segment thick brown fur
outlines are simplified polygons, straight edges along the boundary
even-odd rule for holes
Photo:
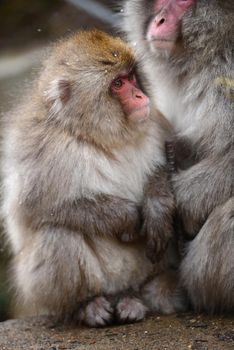
[[[231,312],[234,308],[234,136],[234,101],[232,92],[234,84],[234,2],[230,0],[199,0],[182,16],[179,36],[172,52],[153,48],[153,44],[147,40],[148,25],[155,15],[153,7],[156,1],[128,0],[124,9],[124,27],[130,40],[137,52],[142,65],[142,72],[147,78],[147,85],[160,110],[172,123],[177,133],[176,150],[180,152],[175,157],[178,161],[178,172],[173,175],[172,181],[179,217],[185,233],[193,241],[187,245],[186,255],[181,264],[180,277],[183,284],[186,288],[193,306],[197,310],[205,310],[209,312]]]
[[[6,116],[3,164],[4,180],[3,209],[6,225],[6,231],[14,256],[15,283],[22,303],[31,304],[40,312],[44,310],[61,317],[72,317],[91,326],[102,326],[112,321],[115,314],[120,323],[142,319],[148,309],[137,296],[143,283],[164,266],[164,262],[153,265],[145,255],[161,254],[172,235],[172,219],[174,211],[174,202],[168,181],[164,149],[166,123],[158,112],[152,110],[149,119],[141,123],[134,123],[128,120],[118,100],[110,92],[110,83],[120,74],[134,68],[134,55],[123,41],[97,31],[79,33],[56,44],[43,65],[40,75],[35,81],[31,92],[26,95],[23,103]],[[128,290],[134,291],[135,297],[125,296]],[[125,293],[124,299],[120,296]]]

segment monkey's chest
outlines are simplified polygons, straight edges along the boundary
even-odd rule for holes
[[[85,165],[82,170],[82,176],[78,179],[80,186],[83,195],[88,195],[89,193],[96,194],[102,193],[116,196],[138,202],[142,202],[144,186],[147,180],[148,176],[152,174],[155,168],[155,164],[162,162],[162,155],[158,145],[153,141],[139,149],[127,148],[120,153],[115,153],[115,159],[110,159],[100,154],[86,160]]]
[[[160,111],[171,123],[177,133],[181,135],[189,137],[191,139],[196,139],[196,135],[201,135],[204,116],[207,114],[207,104],[206,100],[199,100],[198,96],[194,94],[194,88],[188,84],[186,88],[185,87],[181,87],[173,81],[173,78],[166,81],[162,77],[162,80],[159,79],[155,84],[154,88],[155,98],[156,103],[157,107]]]

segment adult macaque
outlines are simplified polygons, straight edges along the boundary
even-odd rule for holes
[[[164,264],[151,264],[148,257],[159,256],[165,249],[172,233],[172,221],[174,203],[168,182],[165,165],[164,142],[166,133],[162,126],[160,114],[150,111],[149,99],[138,86],[132,51],[124,42],[97,31],[79,33],[55,45],[31,91],[20,106],[8,115],[5,130],[3,167],[4,175],[4,194],[3,199],[7,233],[15,257],[14,262],[15,280],[22,302],[33,305],[39,310],[47,309],[50,313],[64,317],[68,316],[91,326],[102,326],[116,319],[121,322],[141,320],[148,309],[137,296],[141,285]]]
[[[186,255],[181,264],[181,281],[186,288],[195,309],[213,312],[234,310],[234,148],[234,101],[233,97],[234,67],[233,57],[234,39],[234,0],[154,0],[150,1],[140,0],[128,0],[124,9],[124,28],[142,60],[143,69],[150,82],[159,110],[171,121],[177,132],[179,147],[186,151],[186,161],[173,177],[173,185],[179,216],[186,234],[193,240],[188,244]]]

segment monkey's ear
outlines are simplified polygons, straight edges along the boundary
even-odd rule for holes
[[[49,85],[48,89],[46,89],[45,94],[44,92],[47,102],[51,105],[51,109],[52,109],[54,113],[57,113],[62,110],[62,109],[66,104],[69,100],[71,96],[71,85],[69,81],[63,78],[59,79],[56,79],[52,81]]]

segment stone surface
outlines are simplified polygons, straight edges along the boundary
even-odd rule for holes
[[[210,317],[199,315],[186,314],[175,316],[159,316],[151,317],[140,323],[97,329],[91,329],[83,327],[73,327],[57,326],[45,317],[34,318],[30,318],[22,320],[11,320],[6,322],[0,323],[0,350],[19,350],[23,349],[44,350],[68,350],[72,349],[85,350],[155,350],[182,350],[186,349],[201,350],[211,350],[234,349],[234,318],[224,318]]]

